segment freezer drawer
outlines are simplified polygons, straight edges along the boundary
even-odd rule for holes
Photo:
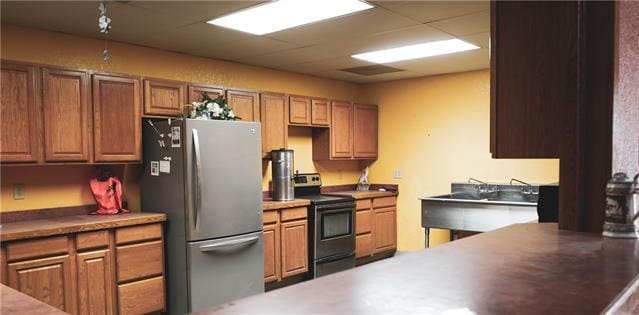
[[[264,292],[263,267],[263,245],[262,232],[260,232],[206,241],[190,242],[188,246],[188,254],[190,262],[189,289],[191,303],[189,310],[191,312],[218,305],[255,294]]]

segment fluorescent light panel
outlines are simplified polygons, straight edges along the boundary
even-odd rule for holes
[[[380,63],[380,64],[406,60],[422,58],[476,49],[480,48],[477,46],[458,39],[450,39],[406,46],[382,50],[352,55],[351,57],[375,63]]]
[[[372,8],[373,6],[365,2],[357,0],[280,0],[240,11],[218,18],[208,21],[207,23],[219,26],[257,35],[262,35],[298,26],[340,16]]]

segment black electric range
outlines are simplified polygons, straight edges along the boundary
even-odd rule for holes
[[[296,198],[310,200],[311,203],[308,208],[308,217],[309,265],[310,273],[314,278],[355,267],[355,200],[349,197],[321,195],[321,178],[319,173],[308,173],[306,174],[296,174],[294,178]]]

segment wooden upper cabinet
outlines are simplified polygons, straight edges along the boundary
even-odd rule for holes
[[[579,2],[521,2],[491,1],[491,8],[491,125],[491,152],[494,158],[559,158],[562,137],[565,133],[564,111],[574,107],[576,102],[577,76],[577,26],[579,22],[577,16]]]
[[[145,79],[144,82],[144,114],[147,115],[172,116],[179,116],[184,113],[185,97],[185,84],[181,82],[165,80]]]
[[[99,162],[132,162],[141,160],[141,99],[140,82],[139,78],[104,75],[95,74],[93,78],[93,107],[94,129],[94,161]]]
[[[325,99],[311,99],[311,124],[317,126],[330,126],[330,102]]]
[[[289,96],[289,123],[297,125],[311,125],[311,99],[306,97],[298,96]]]
[[[247,91],[231,90],[226,90],[226,96],[227,102],[232,109],[235,115],[244,121],[249,121],[260,122],[260,106],[258,94],[259,93]]]
[[[354,158],[376,158],[378,154],[378,108],[374,105],[363,105],[355,104],[353,107],[353,154]]]
[[[43,89],[44,133],[45,161],[90,161],[89,147],[90,136],[89,131],[88,76],[86,72],[69,70],[43,68],[42,73]]]
[[[203,93],[207,93],[207,94],[211,99],[215,99],[219,97],[224,95],[224,91],[223,88],[214,86],[196,85],[188,85],[188,99],[187,101],[189,104],[193,102],[201,102],[203,98]]]
[[[32,66],[1,62],[1,99],[0,162],[36,162],[39,157],[38,123],[40,110],[38,101],[40,93],[37,89],[36,69]]]
[[[352,126],[353,112],[353,106],[350,102],[338,101],[333,101],[331,105],[331,117],[330,140],[330,148],[331,158],[349,158],[353,157],[353,130]]]
[[[262,131],[262,146],[263,156],[267,158],[270,154],[270,151],[288,147],[287,146],[288,134],[288,103],[286,95],[282,94],[268,93],[260,94],[261,120],[262,124],[261,133]]]

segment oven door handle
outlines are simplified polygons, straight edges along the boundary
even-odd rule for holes
[[[356,206],[354,202],[352,203],[342,203],[336,204],[320,205],[316,206],[316,210],[324,212],[324,211],[337,210],[354,210]]]

